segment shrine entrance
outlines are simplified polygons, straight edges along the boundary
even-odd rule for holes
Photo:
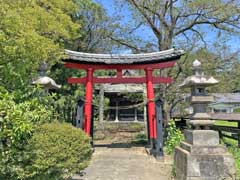
[[[173,82],[172,77],[157,77],[153,75],[153,70],[157,69],[158,70],[173,67],[176,62],[183,54],[182,50],[169,49],[169,50],[151,53],[139,54],[118,54],[95,54],[78,52],[67,50],[65,50],[66,57],[64,60],[65,64],[63,65],[67,68],[80,69],[86,71],[86,77],[74,78],[68,78],[68,84],[85,84],[85,98],[83,112],[83,125],[82,127],[86,134],[90,135],[91,131],[92,107],[92,99],[93,85],[96,83],[100,84],[104,83],[119,84],[124,84],[128,83],[135,84],[146,84],[147,96],[148,127],[151,150],[153,154],[158,156],[162,154],[162,134],[161,130],[162,122],[162,117],[159,115],[160,111],[156,113],[155,103],[154,88],[154,84],[158,84],[162,83],[169,84]],[[95,70],[116,70],[116,77],[106,78],[94,77],[93,74]],[[123,70],[145,70],[145,77],[123,77],[122,74]]]

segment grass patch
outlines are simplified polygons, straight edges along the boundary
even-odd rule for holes
[[[120,122],[116,123],[116,122],[107,121],[102,124],[103,128],[105,131],[116,132],[120,131],[133,132],[139,132],[143,130],[144,130],[144,125],[143,123],[133,122]],[[97,122],[96,121],[95,126],[98,127]]]
[[[237,173],[237,179],[240,179],[240,148],[237,147],[237,140],[234,140],[229,138],[223,137],[222,139],[222,143],[226,144],[229,152],[232,154],[235,160],[236,167]]]
[[[236,147],[238,146],[238,144],[237,140],[232,139],[225,137],[224,137],[220,140],[222,140],[222,143],[226,144],[229,152],[232,154],[235,160],[236,167],[237,171],[237,176],[238,178],[236,179],[240,179],[240,148]],[[222,126],[234,127],[238,127],[238,126],[237,122],[221,121],[217,121],[216,120],[215,125]],[[225,133],[229,135],[232,133],[224,132]]]
[[[222,138],[222,139],[225,144],[232,146],[237,146],[238,144],[237,140],[232,139],[225,137]]]
[[[232,152],[233,157],[234,157],[237,170],[237,179],[240,179],[240,148],[239,148],[235,146],[229,146],[228,149],[231,154]]]
[[[133,131],[140,131],[144,129],[144,124],[138,123],[132,123],[129,125],[129,129]]]
[[[131,143],[133,144],[140,145],[147,145],[148,141],[147,137],[145,133],[138,133],[138,135],[137,133]]]
[[[238,126],[237,122],[221,121],[217,121],[219,120],[215,121],[215,125],[222,126],[234,127],[238,127]]]

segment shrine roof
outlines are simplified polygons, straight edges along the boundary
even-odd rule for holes
[[[93,64],[142,64],[157,63],[162,62],[173,61],[179,59],[184,53],[184,51],[182,50],[169,49],[169,50],[162,51],[150,53],[134,54],[98,54],[79,52],[69,50],[65,50],[65,52],[66,58],[63,60],[66,62],[80,63]]]

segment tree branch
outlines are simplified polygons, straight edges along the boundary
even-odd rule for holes
[[[141,13],[148,23],[152,29],[154,33],[157,37],[159,37],[161,33],[158,28],[157,28],[149,17],[139,6],[136,2],[135,0],[127,0],[130,1],[131,4],[134,5],[135,8]]]
[[[133,45],[132,45],[125,41],[120,39],[116,39],[116,38],[110,36],[109,38],[113,41],[114,41],[131,49],[134,50],[139,53],[139,52],[143,52],[144,51],[140,49]]]

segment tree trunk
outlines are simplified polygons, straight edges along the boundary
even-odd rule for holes
[[[162,99],[163,103],[163,117],[164,127],[166,127],[171,117],[170,116],[170,106],[168,102],[167,101],[166,95],[167,93],[167,84],[161,84],[160,86],[160,90],[159,95],[160,93],[160,98]],[[165,50],[170,49],[172,45],[172,41],[171,34],[169,33],[164,36],[159,43],[162,46],[159,46],[159,50],[161,51]],[[166,77],[167,75],[167,71],[161,71],[160,69],[160,76]]]

